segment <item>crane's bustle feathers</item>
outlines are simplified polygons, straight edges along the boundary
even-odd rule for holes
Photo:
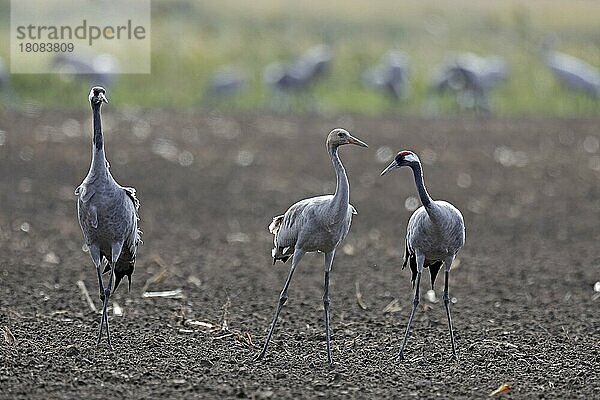
[[[283,222],[284,215],[281,215],[274,217],[271,223],[268,228],[270,233],[274,234],[276,236],[280,226],[281,226],[282,220]]]

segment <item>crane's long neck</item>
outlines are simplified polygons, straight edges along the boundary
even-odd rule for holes
[[[334,213],[334,218],[336,219],[345,217],[347,213],[349,201],[349,185],[345,169],[338,155],[338,146],[332,146],[329,148],[329,152],[336,174],[336,190],[331,202]]]
[[[99,173],[107,171],[107,164],[105,155],[104,146],[100,107],[100,103],[92,105],[93,115],[93,132],[92,161],[91,170],[96,173]]]
[[[419,163],[414,166],[411,166],[414,176],[415,182],[417,189],[421,202],[429,214],[429,211],[435,204],[428,193],[425,186],[421,164]]]

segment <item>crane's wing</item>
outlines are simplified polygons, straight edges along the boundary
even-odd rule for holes
[[[275,217],[269,227],[270,232],[274,234],[274,247],[272,251],[272,255],[274,263],[278,260],[285,262],[293,255],[298,235],[303,225],[306,223],[308,214],[307,211],[314,205],[325,200],[332,196],[320,196],[312,198],[301,200],[290,207],[285,214]]]
[[[407,226],[407,230],[403,268],[408,264],[409,264],[411,271],[411,281],[414,286],[417,274],[417,266],[416,253],[413,247],[415,244],[415,239],[420,236],[421,241],[431,240],[426,237],[424,229],[425,221],[429,218],[427,213],[423,207],[419,207],[412,215]],[[434,260],[426,259],[422,268],[429,268],[431,280],[431,288],[433,289],[436,278],[440,269],[443,264],[444,260]],[[420,235],[416,233],[420,231]],[[418,239],[417,241],[417,248],[418,246]]]
[[[74,194],[77,195],[82,202],[88,202],[91,197],[95,194],[95,188],[93,185],[89,185],[84,181],[80,186],[76,188]]]
[[[77,187],[74,193],[78,196],[78,216],[80,225],[85,235],[86,227],[98,228],[98,223],[97,210],[95,205],[91,204],[90,200],[95,193],[95,188],[84,183]]]
[[[123,187],[124,190],[126,194],[130,199],[132,201],[136,211],[136,215],[139,208],[140,203],[136,196],[136,190],[132,187]]]
[[[274,236],[274,248],[272,249],[273,265],[278,259],[285,263],[293,254],[294,248],[290,246],[283,248],[279,248],[277,239],[279,231],[284,220],[285,215],[280,215],[273,218],[273,220],[269,226],[269,230]]]
[[[138,245],[142,243],[141,236],[142,233],[138,226],[139,215],[138,217],[139,201],[135,195],[135,188],[123,187],[124,193],[123,200],[123,207],[128,210],[126,220],[122,222],[127,225],[126,234],[121,252],[115,266],[115,285],[114,290],[117,289],[122,279],[127,276],[130,290],[131,282],[131,276],[134,270],[137,250]],[[104,270],[107,273],[110,269],[110,265],[107,264]]]

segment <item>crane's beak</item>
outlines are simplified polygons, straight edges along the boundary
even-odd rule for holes
[[[396,169],[400,167],[397,163],[395,159],[382,171],[380,176],[382,176],[389,172],[390,171]]]
[[[352,136],[349,136],[348,141],[349,144],[354,144],[363,147],[368,148],[368,145],[364,142]]]
[[[101,102],[108,103],[109,103],[109,102],[104,93],[98,93],[98,98],[99,98]]]

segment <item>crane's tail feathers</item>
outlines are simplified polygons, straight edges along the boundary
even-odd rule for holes
[[[410,250],[408,246],[408,242],[406,240],[405,245],[404,259],[403,262],[402,269],[404,269],[407,265],[409,261],[410,253],[411,255]]]
[[[286,247],[276,247],[272,249],[273,264],[273,266],[278,259],[284,263],[286,263],[289,258],[294,254],[294,248],[290,246]]]
[[[136,211],[139,209],[140,203],[136,196],[136,191],[134,188],[130,187],[123,187],[123,188],[128,196],[132,201],[134,205]]]
[[[114,273],[115,275],[115,281],[114,285],[113,292],[118,288],[120,283],[126,275],[128,279],[128,285],[129,291],[131,286],[131,276],[134,272],[135,260],[136,260],[135,249],[131,249],[124,246],[118,260],[117,260]],[[103,273],[110,272],[111,267],[110,262],[107,262],[103,271]],[[109,259],[104,256],[107,261]]]
[[[282,215],[274,217],[271,223],[268,228],[270,233],[274,234],[276,236],[279,229],[283,220],[284,216],[285,215]]]
[[[143,244],[143,240],[141,238],[141,234],[142,236],[143,232],[142,230],[138,228],[136,234],[136,246],[142,244]]]
[[[358,213],[356,209],[353,205],[350,204],[349,206],[351,209],[351,211],[353,215],[357,215]]]
[[[120,283],[126,275],[128,279],[128,291],[130,291],[131,285],[131,276],[134,270],[135,257],[133,260],[127,261],[121,261],[123,262],[118,261],[115,270],[115,285],[113,291],[117,289]]]
[[[439,271],[443,263],[443,261],[437,261],[429,265],[431,280],[431,288],[433,291],[434,287],[434,284]]]
[[[284,264],[294,253],[294,248],[291,246],[283,247],[278,245],[277,238],[279,230],[284,219],[284,215],[281,215],[274,217],[271,223],[268,228],[270,233],[274,234],[274,246],[272,250],[273,266],[277,260],[281,260]]]

